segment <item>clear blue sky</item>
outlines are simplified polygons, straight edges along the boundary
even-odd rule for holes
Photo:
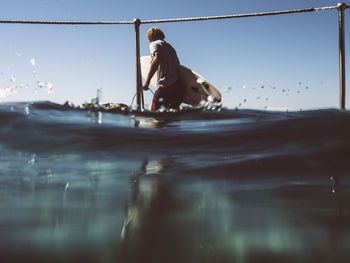
[[[196,71],[205,77],[220,90],[223,96],[223,105],[228,108],[279,109],[301,109],[339,107],[338,34],[338,11],[328,11],[278,16],[214,21],[152,25],[141,25],[141,55],[149,55],[148,44],[145,35],[149,26],[160,26],[164,31],[167,39],[175,48],[182,64]],[[0,102],[9,101],[22,101],[45,100],[62,103],[68,100],[76,104],[88,101],[95,96],[97,88],[102,88],[104,102],[120,102],[129,104],[135,93],[135,74],[134,31],[133,25],[94,26],[26,25],[0,24]],[[194,1],[184,0],[172,1],[148,0],[127,1],[107,0],[2,0],[0,20],[34,20],[107,21],[132,20],[137,17],[142,20],[168,18],[221,15],[329,6],[337,5],[338,1],[322,0],[293,0],[288,1],[274,0],[240,0]],[[350,9],[345,11],[346,20],[347,48],[350,44]],[[347,83],[350,87],[350,50],[347,49]],[[4,88],[16,87],[16,94],[1,98],[6,93]],[[347,107],[350,108],[350,88],[347,93]],[[152,96],[148,91],[145,102],[149,104]],[[38,88],[38,79],[42,88]]]

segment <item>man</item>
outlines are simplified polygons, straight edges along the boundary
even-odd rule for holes
[[[161,29],[157,27],[153,27],[148,30],[147,37],[150,43],[150,51],[152,59],[151,66],[146,79],[143,85],[143,90],[147,90],[153,76],[157,71],[157,89],[154,95],[152,103],[151,110],[158,110],[162,105],[166,108],[177,109],[181,103],[183,98],[183,89],[179,75],[179,67],[180,63],[175,50],[171,45],[164,40],[165,36]]]

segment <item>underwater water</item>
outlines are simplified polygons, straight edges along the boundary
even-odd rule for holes
[[[350,112],[332,109],[294,112],[278,112],[222,109],[218,110],[185,110],[174,113],[109,113],[75,109],[48,102],[0,104],[0,262],[259,262],[350,262],[350,172],[349,168],[350,146]]]

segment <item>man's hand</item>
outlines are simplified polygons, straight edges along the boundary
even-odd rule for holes
[[[142,87],[143,90],[147,91],[149,88],[149,83],[147,82],[145,82]]]
[[[153,57],[149,71],[147,75],[147,77],[142,87],[142,89],[146,91],[147,89],[148,91],[149,87],[151,79],[157,70],[159,63],[159,59],[157,53],[153,56]]]

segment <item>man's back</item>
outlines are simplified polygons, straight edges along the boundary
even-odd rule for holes
[[[153,58],[156,54],[159,60],[159,64],[157,72],[158,87],[165,88],[170,86],[176,82],[179,78],[178,71],[179,61],[175,50],[170,44],[163,40],[157,40],[150,43],[150,52]]]

